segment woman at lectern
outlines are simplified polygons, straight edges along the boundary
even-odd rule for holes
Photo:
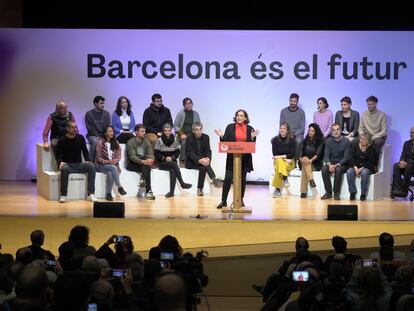
[[[227,125],[224,134],[220,129],[216,129],[215,133],[219,136],[221,141],[234,142],[255,142],[259,131],[254,129],[252,126],[248,125],[250,122],[247,112],[240,108],[235,114],[234,123]],[[233,178],[233,153],[227,153],[226,165],[226,169],[222,193],[221,201],[217,208],[220,209],[227,206],[227,199]],[[242,178],[241,201],[241,206],[244,207],[245,205],[243,200],[246,186],[246,173],[253,171],[252,154],[247,152],[246,154],[242,154]]]

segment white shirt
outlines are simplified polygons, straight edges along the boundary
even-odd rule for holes
[[[130,130],[129,128],[131,119],[129,115],[127,114],[126,110],[123,110],[122,108],[122,115],[120,116],[120,120],[122,127],[123,130]]]
[[[108,155],[108,159],[111,160],[113,159],[113,153],[111,149],[109,148],[111,147],[109,142],[106,142],[106,144]]]

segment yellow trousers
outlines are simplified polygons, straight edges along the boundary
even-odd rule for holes
[[[289,164],[283,159],[281,158],[277,158],[279,159],[274,160],[274,165],[275,171],[274,176],[272,182],[272,186],[276,188],[280,189],[284,181],[283,178],[284,176],[288,176],[291,170],[293,170],[295,166],[295,161],[293,158],[291,163]]]

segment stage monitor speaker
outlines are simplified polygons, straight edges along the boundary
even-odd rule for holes
[[[123,202],[94,202],[93,209],[93,217],[96,218],[125,218],[125,203]]]
[[[327,218],[329,220],[358,220],[358,205],[328,205]]]

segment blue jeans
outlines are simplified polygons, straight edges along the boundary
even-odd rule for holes
[[[93,164],[95,162],[96,152],[96,145],[98,138],[99,137],[93,136],[87,136],[88,141],[90,145],[89,154],[89,162],[90,160]]]
[[[368,191],[369,181],[370,176],[373,172],[369,169],[368,168],[364,168],[361,172],[360,176],[361,178],[361,194],[362,194],[366,195]],[[355,171],[353,167],[352,167],[348,169],[346,173],[347,177],[349,192],[352,193],[356,193],[357,191],[355,183],[356,175]]]
[[[105,164],[99,164],[97,163],[95,164],[97,172],[98,171],[106,174],[106,187],[105,185],[106,190],[105,194],[111,193],[114,182],[118,188],[121,187],[120,181],[119,178],[119,173],[117,168],[115,165]]]
[[[95,166],[91,163],[65,163],[60,171],[61,171],[61,196],[67,196],[68,180],[69,174],[74,173],[88,173],[87,182],[88,187],[87,188],[87,194],[94,194],[95,190],[95,177],[96,173]]]

